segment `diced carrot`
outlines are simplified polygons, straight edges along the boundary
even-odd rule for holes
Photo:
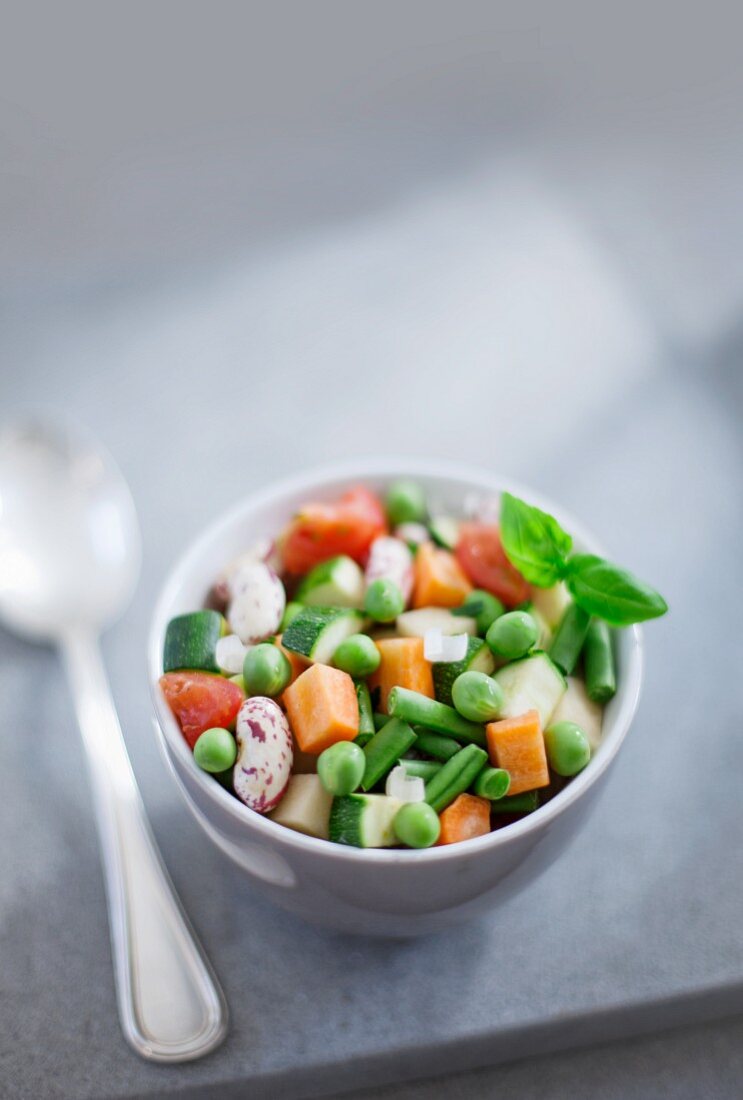
[[[510,776],[509,796],[547,786],[550,781],[544,741],[538,710],[531,710],[521,715],[489,723],[486,727],[489,755],[494,766],[505,769]]]
[[[388,696],[393,687],[400,686],[434,698],[434,690],[431,664],[424,658],[424,642],[422,638],[391,638],[378,640],[376,644],[381,658],[379,668],[368,681],[370,690],[380,687],[380,696],[379,709],[386,714]]]
[[[446,607],[459,607],[473,587],[454,555],[445,549],[438,548],[431,543],[423,543],[416,553],[414,563],[414,576],[413,605],[417,608],[429,606]]]
[[[490,832],[490,801],[474,795],[462,793],[440,814],[441,830],[437,845],[451,844],[485,835]]]
[[[354,683],[347,673],[327,665],[315,664],[304,671],[282,694],[291,728],[302,752],[317,755],[334,743],[345,740],[354,740],[359,731],[359,718],[358,705]]]

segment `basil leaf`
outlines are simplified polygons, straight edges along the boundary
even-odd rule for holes
[[[668,610],[666,602],[658,592],[626,570],[595,555],[587,554],[575,554],[569,562],[566,584],[574,599],[584,610],[616,627],[622,627],[661,616]]]
[[[567,566],[567,557],[572,545],[572,539],[552,516],[504,491],[501,498],[500,537],[506,556],[527,581],[539,587],[550,587],[563,577]]]

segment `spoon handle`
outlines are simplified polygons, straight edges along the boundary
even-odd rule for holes
[[[96,637],[72,631],[63,638],[62,649],[88,763],[106,887],[119,1016],[127,1040],[142,1057],[159,1062],[178,1062],[200,1057],[218,1045],[226,1035],[227,1007],[216,978],[180,904],[153,837],[128,756]]]

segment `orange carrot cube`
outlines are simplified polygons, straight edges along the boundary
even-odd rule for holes
[[[431,543],[422,543],[415,556],[414,570],[413,606],[419,608],[428,606],[449,607],[459,607],[473,587],[455,556],[447,550],[435,546]]]
[[[315,664],[301,673],[297,679],[284,690],[283,699],[290,725],[300,749],[304,752],[317,755],[334,743],[344,740],[354,740],[359,731],[359,713],[355,687],[352,679],[347,673],[327,665]]]
[[[441,831],[437,845],[451,844],[485,835],[490,832],[490,804],[488,800],[463,792],[440,814]]]
[[[424,657],[424,642],[422,638],[394,638],[377,640],[376,644],[381,658],[379,668],[368,681],[370,690],[380,687],[380,710],[386,714],[388,696],[393,687],[400,686],[423,694],[430,698],[434,698],[434,689],[431,665]]]
[[[493,765],[508,771],[511,779],[509,796],[547,786],[550,781],[545,746],[538,710],[531,710],[521,715],[489,723],[486,727],[486,732],[489,754]]]

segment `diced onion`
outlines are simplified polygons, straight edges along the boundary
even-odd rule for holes
[[[222,671],[231,675],[242,674],[244,659],[248,649],[236,634],[231,634],[219,638],[216,644],[215,651],[216,663]]]
[[[395,530],[395,536],[410,545],[418,546],[425,542],[430,541],[430,535],[428,529],[423,524],[411,521],[399,525]]]
[[[388,774],[385,787],[385,792],[387,796],[403,802],[422,802],[425,798],[425,784],[422,778],[408,775],[404,766],[398,765]]]
[[[468,642],[468,637],[466,633],[451,635],[444,635],[440,629],[427,630],[424,636],[424,656],[426,660],[436,663],[444,663],[457,662],[463,660],[467,654]]]

